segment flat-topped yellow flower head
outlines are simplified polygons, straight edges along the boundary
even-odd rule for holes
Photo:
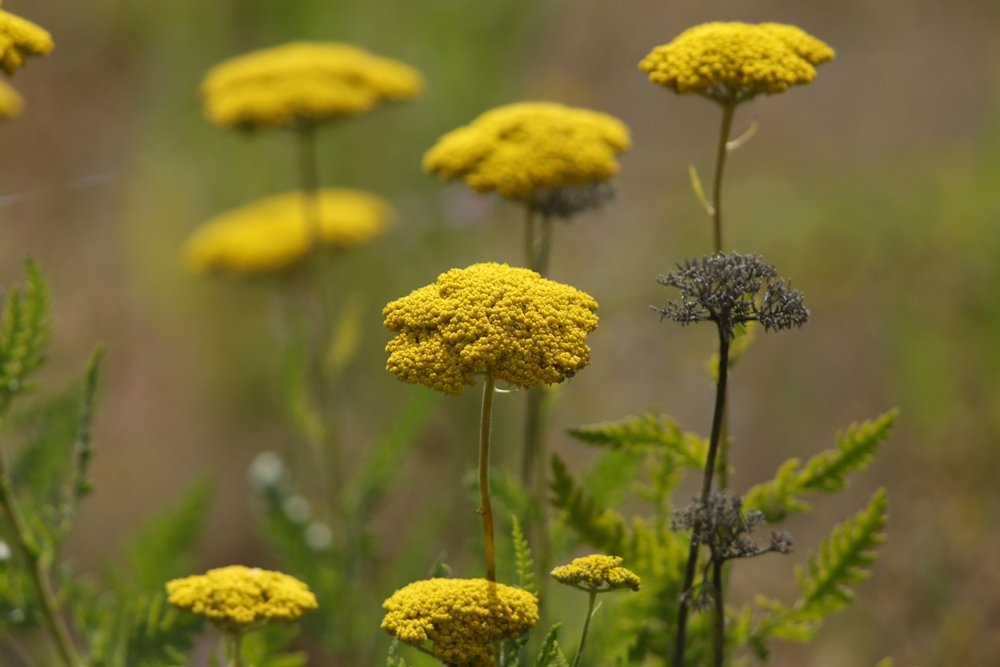
[[[624,589],[639,590],[641,582],[638,576],[626,568],[621,566],[623,561],[622,557],[603,555],[593,555],[575,559],[569,565],[559,566],[552,570],[551,575],[560,583],[572,586],[586,591],[601,592]]]
[[[527,591],[482,579],[454,579],[438,578],[413,583],[397,591],[383,603],[386,613],[381,627],[404,643],[417,646],[432,642],[431,653],[444,663],[452,665],[469,665],[473,667],[489,667],[494,665],[495,642],[505,638],[516,638],[523,632],[533,627],[538,622],[538,602],[536,597]]]
[[[424,156],[423,168],[448,180],[460,178],[480,194],[495,190],[504,197],[529,200],[539,191],[606,181],[620,171],[616,155],[630,147],[629,129],[620,121],[603,113],[551,103],[519,103],[496,108],[481,115],[471,123],[445,134]]]
[[[832,59],[835,53],[828,45],[795,26],[773,23],[757,24],[713,22],[693,27],[685,31],[668,44],[656,47],[639,64],[640,69],[649,73],[649,80],[683,94],[698,93],[724,104],[737,104],[762,93],[771,94],[785,92],[790,86],[811,83],[816,75],[815,66]]]
[[[13,119],[20,115],[23,108],[23,98],[15,89],[4,82],[0,80],[0,121]]]
[[[316,198],[319,221],[319,238],[315,238],[307,222],[307,201],[301,192],[287,193],[263,199],[216,217],[194,232],[186,244],[184,252],[186,263],[191,270],[198,273],[223,272],[241,276],[248,276],[285,271],[297,266],[316,244],[332,247],[351,247],[363,244],[385,231],[391,215],[391,207],[377,196],[353,189],[323,189],[318,192]]]
[[[40,27],[28,21],[10,13],[0,10],[0,67],[9,75],[19,68],[24,67],[26,56],[45,56],[53,50],[54,44],[50,34]]]
[[[203,575],[197,575],[171,581],[166,584],[169,603],[206,619],[225,632],[240,633],[260,628],[273,623],[294,621],[318,606],[315,597],[306,584],[288,575],[276,572],[241,566],[231,566],[211,570]]]
[[[423,77],[414,69],[398,61],[376,56],[354,46],[338,43],[292,42],[288,44],[239,56],[219,64],[208,72],[201,86],[207,116],[212,123],[221,126],[234,126],[247,129],[287,125],[296,121],[321,122],[340,116],[355,116],[368,112],[381,103],[409,100],[423,89]]]
[[[390,353],[386,368],[404,382],[422,384],[456,396],[468,385],[473,385],[476,372],[488,371],[495,378],[520,387],[529,388],[540,383],[553,384],[570,377],[589,364],[590,350],[584,339],[597,325],[597,304],[592,297],[572,287],[549,280],[530,270],[493,263],[482,263],[440,274],[436,282],[388,304],[383,311],[385,327],[398,334],[385,348]]]

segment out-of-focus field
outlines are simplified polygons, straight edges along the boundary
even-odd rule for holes
[[[497,104],[530,99],[552,100],[614,113],[632,128],[634,148],[623,157],[616,201],[557,229],[551,276],[591,293],[600,304],[601,327],[591,337],[593,365],[568,384],[557,412],[553,442],[574,466],[584,467],[594,453],[561,434],[565,427],[661,408],[688,429],[708,433],[713,388],[702,367],[715,341],[710,331],[661,323],[648,307],[667,298],[654,279],[684,258],[710,250],[710,226],[688,186],[687,165],[709,174],[720,112],[703,99],[676,96],[649,83],[635,65],[653,47],[706,20],[780,21],[800,25],[838,50],[813,84],[740,107],[736,132],[756,118],[760,131],[729,162],[726,204],[727,249],[760,253],[804,292],[813,317],[804,329],[761,336],[735,372],[730,400],[737,490],[767,478],[781,461],[830,447],[837,430],[900,405],[902,418],[873,469],[841,496],[817,499],[815,513],[788,523],[800,549],[789,560],[761,559],[736,570],[732,599],[737,604],[758,591],[790,600],[795,590],[788,570],[843,517],[861,508],[877,485],[888,486],[891,512],[888,542],[853,608],[834,617],[811,646],[779,646],[772,665],[820,667],[870,665],[890,653],[904,666],[993,666],[1000,651],[1000,230],[1000,15],[988,0],[794,1],[508,0],[240,0],[117,1],[5,0],[3,7],[49,28],[58,48],[11,80],[27,99],[25,116],[0,128],[0,285],[20,278],[23,255],[37,257],[53,281],[56,334],[45,383],[55,388],[77,376],[96,341],[108,344],[107,369],[95,433],[97,493],[85,503],[67,550],[87,572],[116,557],[128,531],[202,475],[214,478],[215,493],[201,565],[272,563],[256,529],[246,470],[262,450],[296,451],[277,396],[279,337],[274,290],[266,284],[241,284],[186,275],[178,255],[182,242],[204,219],[251,200],[294,187],[293,144],[280,132],[246,136],[213,129],[202,117],[197,88],[204,71],[225,57],[298,38],[344,40],[415,65],[427,76],[427,90],[418,101],[326,127],[321,136],[321,180],[372,190],[397,208],[396,226],[385,239],[341,258],[337,270],[340,289],[364,297],[364,339],[339,395],[345,443],[355,458],[413,390],[386,372],[381,307],[450,268],[485,261],[521,262],[521,220],[513,206],[437,182],[420,171],[420,157],[439,135]],[[460,480],[474,462],[478,391],[447,400],[422,437],[376,523],[386,554],[400,545],[405,526],[424,526],[428,566],[442,549],[459,568],[478,527]],[[497,399],[497,465],[517,465],[523,399]]]

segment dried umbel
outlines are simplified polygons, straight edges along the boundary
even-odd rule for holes
[[[45,56],[53,50],[54,44],[50,34],[42,28],[26,20],[5,11],[0,10],[0,67],[9,75],[18,69],[24,66],[26,57],[31,56]]]
[[[355,116],[368,112],[381,103],[409,100],[419,94],[423,87],[423,79],[416,70],[398,61],[376,56],[351,45],[339,43],[295,42],[242,55],[221,63],[208,72],[201,87],[207,117],[213,124],[247,129],[287,125],[300,121],[315,123],[341,116]]]
[[[292,192],[263,199],[218,216],[199,228],[186,243],[184,253],[187,266],[197,273],[223,272],[239,276],[259,275],[285,271],[297,266],[316,245],[328,247],[354,247],[365,243],[384,232],[391,216],[391,209],[388,204],[376,196],[354,189],[324,189],[315,194],[318,229],[310,229],[310,223],[305,215],[307,200],[301,192]]]
[[[552,570],[551,575],[560,583],[589,592],[604,592],[616,590],[627,589],[638,591],[641,584],[640,578],[627,568],[622,567],[623,559],[617,556],[596,554],[575,559],[568,565],[559,566]]]
[[[681,299],[669,302],[664,308],[653,308],[663,316],[685,325],[703,321],[712,321],[730,338],[734,336],[736,326],[758,321],[767,330],[778,330],[802,325],[808,320],[809,312],[803,305],[803,295],[778,276],[777,268],[766,264],[756,255],[718,253],[701,259],[687,260],[674,271],[658,279],[661,285],[678,288]]]
[[[23,109],[23,99],[19,93],[15,89],[4,82],[0,80],[0,120],[10,120],[18,117]]]
[[[723,561],[758,556],[769,552],[791,553],[793,540],[786,531],[771,531],[768,546],[763,546],[759,540],[754,539],[749,535],[758,527],[766,523],[763,513],[755,510],[743,511],[743,499],[726,491],[714,491],[705,504],[696,499],[690,506],[673,511],[672,528],[676,531],[692,530],[692,540],[711,548],[714,557]]]
[[[480,579],[458,579],[436,578],[413,583],[397,591],[382,604],[387,613],[381,627],[404,643],[420,647],[429,642],[433,643],[429,652],[446,664],[486,667],[494,665],[495,642],[505,638],[516,638],[538,622],[538,602],[536,597],[525,590]]]
[[[795,26],[773,23],[758,24],[712,22],[690,28],[666,45],[655,47],[638,66],[649,75],[650,80],[682,94],[695,93],[726,105],[735,105],[753,98],[757,95],[782,93],[791,86],[811,83],[816,77],[815,66],[832,59],[835,54],[829,46]]]
[[[527,102],[507,105],[486,112],[467,125],[445,134],[423,157],[424,170],[449,180],[460,179],[479,193],[495,191],[504,197],[532,202],[537,192],[606,181],[618,172],[617,154],[630,148],[629,130],[621,121],[603,113],[551,103]]]
[[[294,621],[318,606],[315,597],[306,584],[284,573],[240,566],[229,566],[208,571],[205,575],[197,575],[171,581],[166,584],[169,602],[176,606],[206,619],[224,632],[240,634],[274,623]]]
[[[533,271],[492,263],[482,263],[440,274],[436,282],[388,304],[383,311],[385,327],[398,334],[385,348],[390,355],[386,367],[403,382],[423,384],[443,392],[457,395],[467,386],[473,385],[476,374],[488,372],[494,378],[524,388],[563,381],[588,365],[591,351],[584,339],[597,327],[596,301],[585,293],[569,286],[545,279]]]

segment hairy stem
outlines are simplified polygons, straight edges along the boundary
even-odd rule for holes
[[[709,449],[703,475],[703,481],[700,499],[702,504],[706,504],[709,498],[719,445],[726,399],[728,368],[729,341],[728,332],[719,326],[720,359],[719,363],[717,387]],[[688,609],[688,593],[693,583],[698,555],[699,545],[693,535],[688,558],[678,616],[677,637],[675,645],[674,667],[683,667]]]
[[[591,590],[590,593],[587,613],[584,624],[578,649],[576,653],[572,667],[579,667],[587,639],[589,627],[594,611],[594,607],[597,594],[597,590]]]
[[[713,585],[714,607],[714,667],[723,667],[725,650],[725,613],[723,597],[723,569],[724,561],[713,552]]]
[[[479,458],[479,480],[481,503],[480,513],[482,517],[484,530],[487,579],[492,582],[496,580],[494,531],[489,482],[490,438],[493,400],[495,392],[495,380],[489,368],[485,379],[482,405]]]
[[[12,538],[25,559],[32,582],[36,590],[46,626],[55,643],[61,658],[67,667],[79,667],[81,662],[66,625],[59,613],[59,606],[48,576],[47,565],[42,559],[39,549],[29,534],[27,527],[14,493],[9,473],[2,453],[0,453],[0,506],[10,525]]]

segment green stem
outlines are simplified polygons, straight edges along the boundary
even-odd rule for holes
[[[597,594],[597,591],[591,589],[590,593],[587,614],[583,628],[579,645],[572,667],[579,667],[587,639],[589,627],[594,610],[594,606]]]
[[[230,635],[232,643],[233,658],[232,660],[231,667],[242,667],[243,663],[241,653],[242,634],[237,632]]]
[[[525,232],[524,245],[525,255],[525,267],[535,271],[535,261],[536,249],[535,238],[534,207],[529,203],[525,203]]]
[[[736,107],[735,103],[723,103],[723,115],[721,129],[717,151],[715,173],[713,189],[713,217],[715,252],[722,252],[723,245],[722,224],[722,185],[725,163],[728,152],[727,144],[729,139],[733,118]]]
[[[483,521],[487,580],[496,582],[494,528],[490,495],[489,480],[490,442],[493,399],[495,392],[495,380],[490,369],[487,370],[484,386],[481,419],[479,461],[479,480],[481,503],[480,513]]]
[[[551,251],[553,231],[553,220],[551,216],[547,215],[542,215],[540,235],[533,269],[543,277],[547,277],[548,273]]]
[[[709,498],[719,445],[726,399],[728,373],[729,333],[720,326],[718,331],[720,351],[717,388],[708,455],[703,474],[703,481],[700,502],[705,506]],[[681,598],[678,619],[673,667],[683,667],[684,661],[688,607],[687,595],[693,585],[699,548],[697,540],[692,535]]]
[[[75,647],[72,642],[68,629],[59,613],[59,606],[48,576],[46,563],[42,559],[37,546],[29,535],[27,527],[14,493],[6,464],[0,451],[0,507],[10,523],[12,537],[26,562],[32,582],[36,590],[46,626],[56,645],[61,658],[67,667],[79,667],[81,662]]]
[[[317,195],[319,190],[318,167],[316,152],[316,126],[308,121],[300,121],[296,126],[296,134],[298,145],[298,171],[300,186],[304,194],[304,213],[311,246],[320,236],[320,226]]]

